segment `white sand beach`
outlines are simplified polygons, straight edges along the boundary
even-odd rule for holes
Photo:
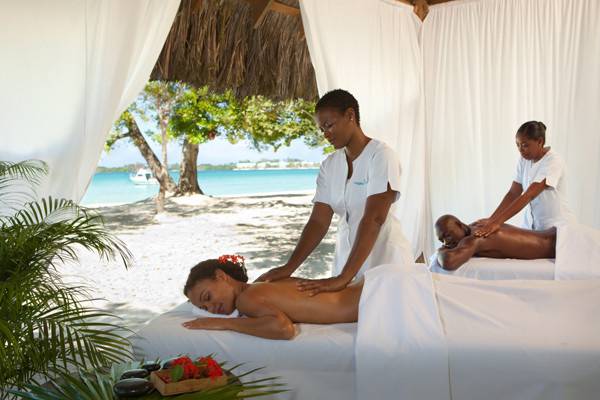
[[[106,300],[95,302],[98,306],[123,318],[126,326],[135,330],[153,317],[172,308],[185,300],[182,290],[190,268],[200,261],[226,254],[239,254],[245,257],[250,280],[254,279],[271,267],[278,266],[287,260],[310,214],[312,194],[303,193],[291,194],[277,194],[222,198],[199,196],[168,199],[164,213],[157,215],[154,201],[150,199],[130,204],[95,208],[104,216],[107,227],[127,244],[134,257],[133,266],[127,271],[119,261],[104,261],[89,253],[82,253],[80,265],[66,265],[60,270],[66,282],[82,282],[93,289],[92,296]],[[306,277],[323,277],[329,275],[334,253],[336,220],[328,235],[295,275]]]

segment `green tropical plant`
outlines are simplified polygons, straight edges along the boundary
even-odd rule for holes
[[[57,271],[58,265],[78,260],[78,251],[85,249],[105,258],[119,257],[127,268],[132,257],[124,244],[105,229],[101,216],[79,206],[70,200],[47,198],[34,200],[34,188],[47,171],[45,163],[36,160],[16,163],[0,162],[0,398],[7,398],[7,388],[23,388],[34,376],[41,379],[50,378],[74,368],[98,368],[131,358],[129,341],[123,337],[123,329],[116,322],[115,316],[92,307],[88,289],[83,286],[69,286],[62,281]]]
[[[97,370],[90,372],[81,370],[74,374],[61,373],[56,380],[49,385],[43,386],[36,384],[26,384],[27,391],[11,391],[16,397],[32,400],[118,400],[113,391],[113,385],[117,382],[124,371],[140,368],[143,363],[137,362],[114,364],[110,369]],[[263,396],[285,392],[284,384],[276,383],[277,377],[272,377],[243,382],[240,380],[261,369],[255,369],[236,376],[234,372],[242,364],[229,368],[222,365],[229,373],[229,378],[226,385],[219,388],[167,397],[176,400],[225,400],[244,399]],[[149,394],[137,398],[141,400],[155,400],[168,398],[160,395],[156,390]]]

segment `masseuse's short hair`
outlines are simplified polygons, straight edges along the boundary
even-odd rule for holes
[[[528,121],[520,126],[516,134],[522,135],[526,137],[531,140],[536,140],[541,138],[545,144],[546,138],[546,127],[544,123],[540,121]]]
[[[352,108],[355,114],[357,123],[360,125],[360,121],[359,104],[355,97],[347,91],[342,89],[336,89],[328,92],[319,99],[315,107],[315,112],[316,112],[324,108],[333,108],[337,110],[341,113],[344,113],[347,109]]]

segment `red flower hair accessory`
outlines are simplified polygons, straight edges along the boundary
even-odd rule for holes
[[[245,268],[245,259],[243,256],[237,255],[223,255],[218,258],[219,263],[224,264],[228,262],[228,261],[233,263],[236,264],[242,268]]]

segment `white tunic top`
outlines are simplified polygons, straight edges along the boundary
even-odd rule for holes
[[[411,262],[411,247],[402,232],[396,210],[399,196],[401,168],[394,151],[382,142],[372,139],[353,162],[352,175],[348,180],[348,168],[345,150],[341,149],[328,156],[322,163],[317,180],[317,188],[313,203],[319,202],[328,204],[339,217],[338,233],[335,251],[333,274],[335,276],[341,273],[353,246],[359,225],[364,213],[366,202],[369,196],[385,192],[388,184],[397,194],[370,254],[361,267],[356,276],[360,278],[366,270],[375,266],[389,263],[402,264]]]
[[[514,181],[522,185],[523,191],[526,191],[533,182],[540,182],[546,179],[546,189],[530,202],[525,211],[524,227],[528,229],[539,230],[545,230],[564,222],[573,218],[566,202],[566,188],[565,165],[564,161],[558,154],[550,149],[541,159],[536,162],[521,157],[518,163]]]

